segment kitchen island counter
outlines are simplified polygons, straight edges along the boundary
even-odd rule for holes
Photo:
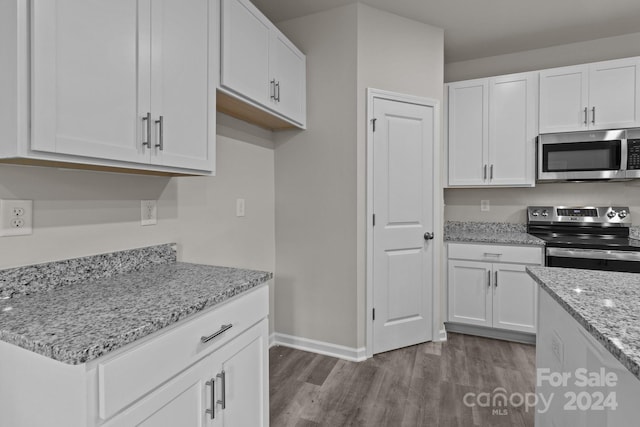
[[[527,270],[537,283],[596,340],[601,344],[624,366],[637,378],[640,379],[640,275],[635,273],[626,273],[602,271],[528,266]]]

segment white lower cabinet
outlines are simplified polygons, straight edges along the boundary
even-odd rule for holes
[[[449,243],[448,248],[448,322],[528,333],[536,333],[537,285],[526,273],[526,265],[542,265],[542,249],[533,247],[520,247],[473,244],[457,244]]]
[[[266,339],[268,331],[267,319],[265,319],[212,354],[177,376],[105,425],[105,427],[124,427],[135,426],[172,427],[179,426],[190,427],[213,426],[252,426],[261,427],[268,426],[268,415],[267,358],[263,349],[267,347]]]
[[[540,295],[538,333],[536,339],[536,361],[537,375],[536,394],[544,398],[548,405],[540,403],[536,406],[535,426],[610,427],[636,427],[640,418],[640,407],[637,402],[640,391],[640,381],[544,290],[540,290]],[[593,380],[585,385],[582,379],[587,377]],[[566,381],[558,381],[563,375]]]
[[[268,352],[268,286],[260,286],[217,306],[85,364],[69,365],[0,341],[0,426],[23,427],[43,426],[58,427],[129,427],[134,426],[157,427],[269,427]]]

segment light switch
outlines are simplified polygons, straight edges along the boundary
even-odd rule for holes
[[[236,200],[236,216],[239,217],[244,217],[245,215],[245,199],[241,198],[240,198]]]

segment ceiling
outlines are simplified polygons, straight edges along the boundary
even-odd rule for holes
[[[563,44],[640,32],[640,0],[359,0],[364,4],[445,29],[445,63],[454,62]],[[286,20],[358,2],[355,0],[252,0],[256,6],[274,22]]]

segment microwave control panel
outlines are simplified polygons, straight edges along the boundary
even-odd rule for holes
[[[627,148],[628,152],[627,157],[627,170],[640,170],[640,139],[628,139],[627,142]]]

